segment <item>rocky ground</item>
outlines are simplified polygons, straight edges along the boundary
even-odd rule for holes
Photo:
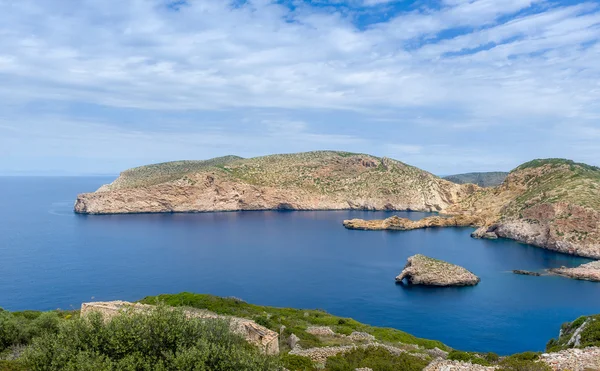
[[[396,282],[401,282],[406,278],[410,284],[436,286],[468,286],[477,285],[480,279],[474,274],[462,267],[439,260],[431,258],[419,254],[408,258],[408,261],[403,271],[396,278]]]
[[[574,268],[569,268],[565,267],[549,269],[548,271],[551,273],[563,276],[570,278],[581,280],[586,280],[591,281],[600,282],[600,261],[596,261],[590,263],[584,264]]]

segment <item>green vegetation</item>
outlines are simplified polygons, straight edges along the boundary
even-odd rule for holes
[[[545,160],[536,160],[523,164],[511,172],[511,178],[526,186],[526,190],[515,199],[505,210],[505,215],[519,215],[524,209],[538,204],[564,202],[597,210],[600,208],[600,168],[593,166],[562,159],[547,159]]]
[[[418,345],[428,349],[439,348],[445,350],[449,349],[440,341],[421,339],[409,334],[395,329],[375,327],[366,325],[349,318],[338,317],[319,310],[303,310],[288,308],[276,308],[249,304],[234,298],[222,298],[204,294],[180,293],[146,297],[140,301],[145,304],[151,304],[164,303],[170,306],[179,307],[188,307],[200,309],[205,309],[218,314],[249,318],[279,333],[281,326],[286,326],[282,337],[289,337],[292,333],[300,338],[300,344],[303,348],[320,347],[335,345],[339,345],[335,339],[323,340],[305,331],[310,326],[329,326],[335,333],[349,335],[353,332],[365,332],[371,334],[382,343],[395,344],[401,343]]]
[[[549,351],[558,351],[569,348],[575,347],[574,343],[568,344],[571,339],[577,330],[581,328],[580,335],[580,341],[579,348],[583,348],[591,346],[600,346],[600,315],[595,315],[591,316],[582,316],[572,322],[563,324],[561,330],[561,336],[557,339],[552,339],[547,343],[546,350]]]
[[[203,161],[178,161],[144,166],[124,171],[118,179],[110,185],[106,186],[103,190],[114,190],[156,185],[173,181],[180,185],[188,185],[193,186],[210,174],[215,177],[229,181],[282,189],[293,188],[325,195],[361,197],[385,197],[396,195],[410,199],[422,197],[423,192],[439,193],[438,182],[439,178],[422,170],[391,159],[384,159],[365,154],[337,151],[315,151],[302,153],[272,155],[247,159],[231,156],[222,157]]]
[[[534,168],[549,165],[553,167],[557,167],[561,166],[566,165],[573,171],[576,167],[580,167],[586,170],[593,171],[600,171],[600,168],[590,165],[582,163],[575,162],[571,160],[560,158],[549,158],[547,159],[536,159],[525,163],[521,165],[514,170],[522,170],[530,168]]]
[[[516,354],[505,358],[498,363],[499,368],[497,369],[500,371],[550,371],[553,369],[546,364],[541,362],[537,362],[539,359],[539,353],[533,352],[526,352],[524,353]]]
[[[34,338],[49,333],[57,333],[60,321],[73,317],[73,312],[62,312],[58,311],[45,313],[33,311],[16,312],[12,313],[0,309],[0,354],[15,346],[25,346],[31,343]]]
[[[468,362],[485,366],[489,366],[491,361],[489,361],[478,354],[454,350],[448,354],[448,359],[457,361]]]
[[[507,172],[476,172],[474,173],[469,173],[446,176],[447,177],[442,178],[458,184],[466,184],[468,183],[475,184],[481,187],[494,187],[500,185],[506,178],[508,174]]]
[[[120,188],[132,188],[155,185],[183,178],[187,175],[206,170],[212,167],[222,168],[229,163],[242,159],[241,157],[235,156],[224,156],[207,160],[195,161],[178,161],[155,164],[134,168],[124,171],[119,178],[111,187]]]
[[[45,334],[35,338],[29,348],[24,352],[23,362],[31,371],[76,370],[248,370],[272,370],[277,369],[279,359],[260,354],[258,350],[243,339],[230,331],[229,324],[223,321],[188,318],[183,311],[175,310],[161,306],[151,311],[143,313],[133,311],[106,321],[98,313],[62,323],[57,333]]]
[[[368,367],[375,371],[395,371],[399,370],[406,371],[420,371],[429,363],[426,360],[404,353],[395,356],[385,349],[371,347],[366,349],[356,349],[344,354],[328,358],[325,368],[328,371],[353,371],[358,368]]]
[[[182,293],[173,295],[162,295],[144,298],[141,302],[158,306],[149,312],[129,311],[106,322],[98,312],[81,318],[77,311],[62,311],[42,312],[28,311],[11,313],[0,309],[0,371],[111,370],[249,370],[280,370],[282,366],[291,371],[352,371],[358,368],[368,367],[375,371],[408,370],[421,370],[432,360],[423,348],[439,348],[449,351],[448,359],[487,366],[496,366],[499,371],[550,371],[549,367],[540,360],[540,353],[527,352],[501,358],[495,353],[472,353],[449,349],[440,342],[417,338],[398,330],[368,326],[348,318],[336,317],[319,310],[303,310],[257,306],[235,298],[221,298],[209,295]],[[266,356],[240,336],[231,332],[228,321],[213,319],[189,318],[184,308],[206,309],[219,314],[250,318],[282,334],[280,341],[281,356]],[[306,331],[309,326],[327,326],[337,333],[349,335],[353,332],[365,332],[375,337],[378,343],[392,345],[406,352],[391,352],[383,347],[364,345],[327,359],[325,364],[315,365],[309,358],[288,354],[287,339],[292,333],[299,337],[302,348],[360,344],[360,340],[350,340],[343,336],[315,336]],[[565,349],[574,332],[580,329],[581,347],[600,346],[600,315],[581,317],[562,326],[562,337],[549,341],[547,352]]]

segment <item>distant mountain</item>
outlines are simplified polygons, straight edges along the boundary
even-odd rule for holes
[[[505,180],[509,173],[507,172],[474,172],[472,173],[467,173],[447,176],[443,178],[449,181],[459,184],[466,184],[468,183],[475,184],[481,187],[494,187],[500,185]]]

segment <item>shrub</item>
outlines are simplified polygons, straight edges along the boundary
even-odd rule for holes
[[[581,334],[581,342],[582,346],[600,346],[600,320],[596,319],[590,322],[584,329]]]
[[[33,338],[46,333],[57,333],[60,320],[59,315],[55,312],[48,312],[44,313],[31,311],[25,312],[10,313],[3,310],[0,314],[0,352],[14,346],[29,344]]]
[[[295,355],[286,354],[281,356],[282,366],[291,371],[311,371],[315,369],[315,365],[313,363],[309,358]]]
[[[499,361],[499,355],[493,352],[488,352],[488,353],[484,355],[484,359],[489,362],[491,363],[495,363]]]
[[[545,363],[528,360],[522,360],[515,358],[511,357],[507,357],[507,358],[500,362],[500,366],[497,371],[552,371],[552,369],[547,365]]]
[[[376,371],[395,371],[399,370],[406,371],[420,371],[425,368],[428,362],[419,358],[403,353],[399,355],[393,355],[388,351],[382,348],[371,347],[364,349],[358,348],[347,353],[329,358],[326,363],[325,370],[330,371],[353,371],[358,368],[370,368]]]
[[[31,371],[80,370],[211,370],[219,371],[232,370],[272,370],[277,368],[277,359],[260,354],[257,349],[229,330],[229,323],[217,320],[188,319],[184,312],[161,306],[146,313],[127,312],[106,322],[99,313],[90,314],[87,318],[79,318],[62,322],[56,334],[47,332],[36,338],[25,352],[23,360]]]
[[[453,360],[465,362],[469,362],[473,364],[477,364],[485,366],[489,366],[491,364],[487,360],[476,355],[472,353],[465,352],[461,351],[453,350],[448,354],[448,360]]]

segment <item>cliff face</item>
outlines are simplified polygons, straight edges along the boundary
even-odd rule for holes
[[[541,247],[569,254],[600,259],[600,169],[595,167],[563,160],[535,160],[512,171],[501,186],[492,190],[484,190],[466,198],[460,205],[454,207],[453,211],[486,215],[495,222],[487,224],[474,233],[475,237],[493,238],[498,237],[508,238]]]
[[[79,213],[99,214],[155,212],[192,212],[278,209],[301,210],[328,210],[349,209],[443,211],[477,189],[474,185],[458,185],[441,179],[427,172],[391,159],[341,152],[311,152],[302,154],[278,155],[249,159],[242,159],[231,156],[207,161],[185,161],[147,166],[126,171],[114,183],[101,187],[97,192],[79,195],[74,210]]]

